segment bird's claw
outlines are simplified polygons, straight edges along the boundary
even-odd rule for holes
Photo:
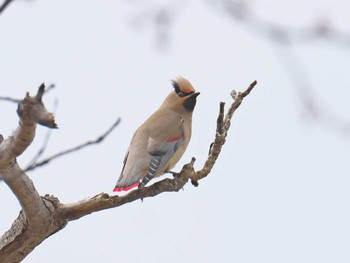
[[[179,173],[172,171],[168,171],[168,173],[172,174],[174,177],[178,177],[179,175]]]

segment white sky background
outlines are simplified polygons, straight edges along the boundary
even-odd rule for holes
[[[120,116],[123,121],[103,143],[57,160],[29,174],[41,195],[48,193],[57,196],[61,202],[72,202],[103,192],[111,193],[120,172],[123,158],[134,130],[157,108],[172,89],[169,80],[178,75],[186,76],[200,93],[194,115],[192,140],[176,171],[194,155],[197,159],[196,168],[201,168],[213,139],[219,101],[231,102],[231,89],[244,90],[253,80],[258,79],[258,85],[236,112],[227,141],[212,173],[195,188],[189,183],[180,193],[168,193],[91,215],[69,223],[65,229],[48,238],[27,257],[24,262],[271,262],[350,262],[349,163],[350,133],[335,124],[318,122],[309,116],[297,94],[304,81],[302,76],[292,82],[282,62],[296,56],[300,66],[288,65],[296,74],[305,73],[317,95],[311,96],[322,109],[330,109],[345,122],[349,117],[350,78],[349,45],[342,49],[337,43],[319,40],[293,45],[293,49],[273,42],[228,16],[225,11],[211,1],[176,1],[173,14],[174,21],[168,29],[169,43],[164,49],[155,41],[156,31],[148,16],[152,4],[142,4],[137,1],[15,1],[0,17],[0,96],[24,97],[26,90],[34,94],[41,83],[55,83],[56,88],[45,96],[46,107],[51,110],[57,97],[59,102],[56,118],[60,129],[53,131],[46,155],[50,155],[96,137],[103,132]],[[280,25],[302,28],[314,25],[318,19],[328,17],[336,28],[350,31],[349,1],[255,1],[248,2],[258,16]],[[19,213],[20,205],[6,185],[0,183],[0,233],[6,231]],[[1,135],[10,136],[17,124],[16,105],[2,101],[0,105]],[[46,128],[38,127],[35,143],[17,160],[22,167],[28,163],[43,142]],[[155,7],[168,1],[152,1]]]

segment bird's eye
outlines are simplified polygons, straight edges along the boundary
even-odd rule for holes
[[[184,97],[185,95],[185,93],[180,91],[177,93],[179,97]]]

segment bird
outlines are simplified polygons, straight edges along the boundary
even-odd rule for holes
[[[191,83],[183,77],[177,77],[171,82],[174,89],[165,99],[159,108],[149,118],[144,121],[134,134],[124,159],[122,171],[112,192],[117,192],[126,191],[136,187],[143,187],[152,179],[162,175],[170,171],[180,159],[184,153],[191,139],[192,127],[192,114],[196,105],[197,97],[200,93],[195,91]]]

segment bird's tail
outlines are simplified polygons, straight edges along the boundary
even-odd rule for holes
[[[117,184],[113,190],[113,192],[116,192],[127,191],[131,189],[139,186],[139,183],[136,183],[129,186],[126,186],[124,187]]]
[[[116,192],[127,191],[140,185],[140,179],[142,179],[138,176],[132,176],[133,173],[129,174],[126,174],[126,176],[123,172],[117,182],[116,186],[114,187],[113,192]]]

